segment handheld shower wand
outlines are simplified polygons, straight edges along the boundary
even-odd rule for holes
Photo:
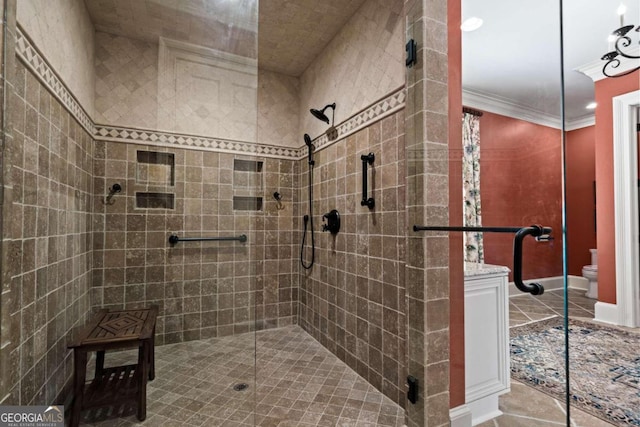
[[[304,134],[304,141],[308,148],[308,186],[309,208],[309,215],[304,215],[303,220],[304,226],[303,235],[300,252],[300,261],[303,268],[308,270],[313,266],[315,258],[315,245],[313,221],[313,169],[315,162],[312,156],[314,148],[310,137],[308,134]],[[304,256],[304,250],[308,226],[309,226],[311,241],[311,258],[309,264],[305,263]]]
[[[304,139],[306,146],[307,144],[308,152],[308,163],[311,167],[312,166],[316,163],[315,162],[312,157],[314,148],[315,148],[312,143],[310,136],[308,134],[304,134]]]

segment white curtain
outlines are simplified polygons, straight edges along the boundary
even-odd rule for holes
[[[478,116],[471,114],[465,112],[463,116],[463,200],[464,218],[463,222],[464,226],[481,226],[480,173],[480,121]],[[483,238],[482,233],[476,233],[470,232],[464,234],[465,262],[484,263]]]

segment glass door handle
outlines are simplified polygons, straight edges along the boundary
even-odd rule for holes
[[[525,284],[522,279],[522,253],[523,241],[525,237],[530,235],[534,237],[547,236],[552,233],[552,228],[538,225],[534,225],[527,227],[465,227],[461,226],[457,227],[437,226],[423,226],[413,225],[413,232],[422,231],[435,231],[458,232],[484,232],[507,233],[515,233],[513,255],[513,277],[515,285],[520,291],[534,295],[542,295],[544,292],[544,287],[538,283]]]

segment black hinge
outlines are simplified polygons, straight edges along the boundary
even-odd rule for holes
[[[409,69],[410,68],[415,64],[417,63],[417,45],[414,39],[411,39],[407,42],[406,47],[406,54],[407,52],[406,61],[406,65]]]
[[[407,378],[407,383],[408,387],[407,396],[408,400],[413,404],[417,403],[419,390],[418,379],[413,376],[409,375]]]

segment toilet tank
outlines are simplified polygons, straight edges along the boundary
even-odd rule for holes
[[[597,266],[597,249],[590,249],[591,257],[591,265]]]

